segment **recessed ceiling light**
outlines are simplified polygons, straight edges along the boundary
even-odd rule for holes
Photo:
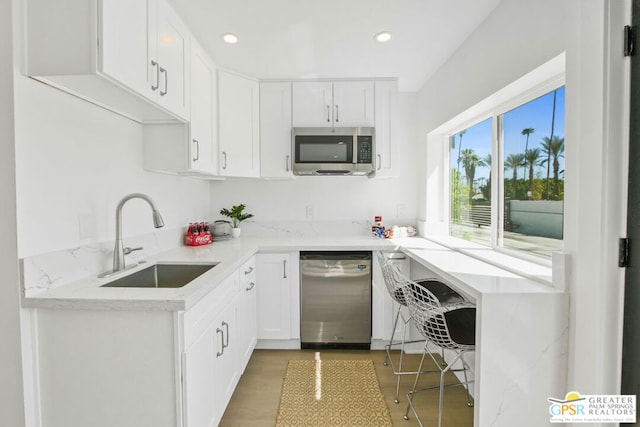
[[[388,42],[392,37],[390,32],[388,31],[384,31],[376,34],[374,37],[375,40],[380,43]]]
[[[222,38],[225,42],[230,44],[234,44],[238,42],[238,38],[235,34],[229,33],[227,33],[223,35]]]

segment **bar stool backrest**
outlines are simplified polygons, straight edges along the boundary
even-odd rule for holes
[[[381,251],[377,251],[376,255],[380,264],[385,284],[390,295],[396,302],[404,306],[407,305],[404,294],[401,288],[405,284],[400,274],[398,267],[392,264]]]

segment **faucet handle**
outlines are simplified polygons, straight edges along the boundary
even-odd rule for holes
[[[144,248],[142,247],[131,248],[129,247],[125,247],[122,254],[127,255],[134,251],[142,250]]]

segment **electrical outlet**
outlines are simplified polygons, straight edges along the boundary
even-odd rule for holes
[[[404,204],[397,204],[397,208],[396,217],[400,219],[402,219],[406,217],[406,205]]]
[[[313,205],[307,205],[306,208],[306,217],[309,221],[310,220],[314,218],[314,209]]]

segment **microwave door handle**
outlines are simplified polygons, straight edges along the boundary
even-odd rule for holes
[[[352,163],[356,164],[359,163],[358,150],[359,150],[358,143],[358,138],[357,134],[354,134],[353,137],[353,159]]]

